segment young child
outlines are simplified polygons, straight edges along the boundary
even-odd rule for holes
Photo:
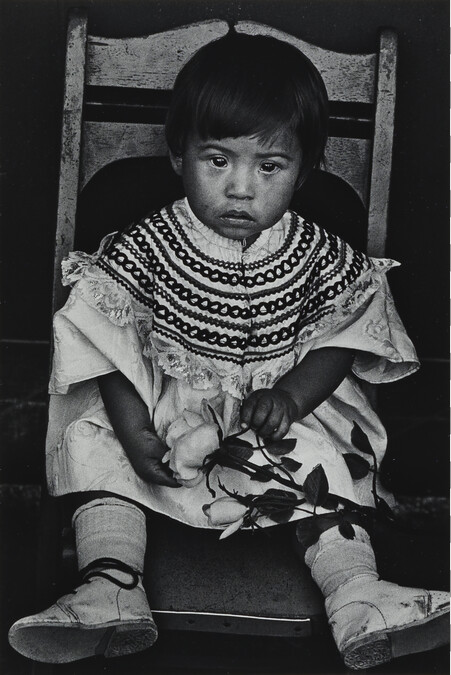
[[[78,588],[41,613],[17,621],[9,631],[10,644],[22,654],[39,661],[61,663],[99,654],[117,656],[145,649],[158,637],[142,584],[146,533],[144,509],[149,508],[196,527],[219,525],[204,506],[212,501],[202,472],[171,471],[163,456],[178,444],[188,456],[207,440],[213,451],[218,439],[209,409],[213,409],[225,436],[243,430],[247,439],[296,439],[291,455],[300,484],[317,464],[323,466],[331,492],[360,505],[374,504],[368,479],[353,480],[342,455],[359,451],[349,443],[355,421],[367,435],[380,462],[387,444],[384,430],[358,383],[360,379],[375,383],[393,381],[417,370],[417,357],[393,305],[385,274],[396,262],[369,258],[288,209],[294,193],[323,157],[328,116],[326,88],[314,66],[296,48],[271,38],[230,34],[198,51],[179,73],[165,127],[172,166],[182,178],[187,197],[106,238],[95,255],[73,254],[63,263],[64,283],[74,286],[68,301],[55,317],[55,349],[51,389],[53,400],[48,436],[48,480],[51,495],[74,494],[78,500],[73,519],[81,581]],[[337,645],[348,667],[365,669],[406,653],[430,649],[446,642],[448,594],[405,588],[379,580],[368,534],[354,519],[354,538],[341,536],[336,511],[318,507],[315,522],[322,532],[317,542],[309,543],[310,513],[294,511],[298,542],[306,548],[305,560],[326,599],[326,610]],[[232,469],[217,467],[208,478],[220,493],[220,484],[242,495],[263,493],[270,487]],[[260,518],[262,527],[274,522]]]

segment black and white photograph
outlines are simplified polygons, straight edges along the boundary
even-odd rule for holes
[[[1,128],[1,368],[0,593],[2,675],[347,675],[358,671],[376,675],[449,675],[449,4],[441,0],[0,0]]]

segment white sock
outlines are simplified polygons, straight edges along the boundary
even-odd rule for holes
[[[311,569],[312,576],[326,598],[341,585],[357,577],[365,576],[377,580],[379,577],[377,572],[375,558],[368,533],[361,526],[354,525],[355,538],[351,540],[342,536],[337,527],[332,527],[321,534],[317,543],[308,548],[305,555],[305,562]]]
[[[142,510],[135,505],[115,497],[108,497],[94,500],[80,507],[74,514],[72,524],[75,530],[78,567],[80,571],[95,561],[102,558],[112,558],[126,564],[141,575],[144,568],[144,558],[146,547],[146,519]],[[125,573],[118,570],[108,569],[108,574],[122,581],[130,582],[130,574]]]

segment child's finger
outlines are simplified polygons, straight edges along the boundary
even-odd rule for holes
[[[154,462],[152,466],[149,471],[149,482],[169,487],[182,487],[176,480],[173,476],[168,467],[163,466],[161,463]]]
[[[258,401],[255,396],[251,396],[244,400],[242,404],[240,412],[241,426],[247,428],[251,427],[251,422],[253,418],[253,413]]]
[[[274,430],[271,436],[273,440],[281,440],[287,433],[291,425],[290,418],[285,412],[278,426]]]
[[[273,412],[274,404],[271,398],[261,397],[258,401],[253,410],[250,422],[250,427],[260,432],[268,427],[271,427],[271,419],[273,419],[273,427],[275,422]]]
[[[282,413],[278,407],[273,405],[273,407],[269,415],[265,419],[263,424],[258,428],[258,432],[261,436],[265,438],[272,437],[276,430],[278,429],[283,417]]]

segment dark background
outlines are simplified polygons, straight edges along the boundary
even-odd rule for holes
[[[376,51],[378,29],[386,25],[396,29],[399,39],[398,91],[387,255],[401,261],[402,267],[391,272],[390,281],[398,308],[423,363],[419,373],[400,382],[381,387],[380,408],[391,437],[384,478],[399,496],[447,496],[448,484],[448,149],[448,37],[449,17],[447,0],[88,0],[80,4],[71,0],[0,0],[1,133],[2,237],[1,257],[2,331],[2,371],[3,391],[0,402],[2,453],[0,471],[1,498],[8,527],[3,541],[13,529],[15,538],[9,545],[6,572],[13,575],[23,570],[17,556],[33,556],[34,511],[43,474],[43,447],[46,419],[46,390],[48,371],[53,243],[55,226],[66,22],[68,9],[78,5],[88,9],[90,33],[106,36],[142,35],[205,19],[250,20],[266,23],[323,47],[349,52]],[[20,579],[20,593],[12,599],[6,594],[10,615],[18,618],[21,604],[29,610],[25,597],[31,581]],[[13,514],[19,514],[23,536],[17,533]],[[22,672],[16,662],[1,672]],[[30,548],[24,548],[24,538],[29,537]]]

